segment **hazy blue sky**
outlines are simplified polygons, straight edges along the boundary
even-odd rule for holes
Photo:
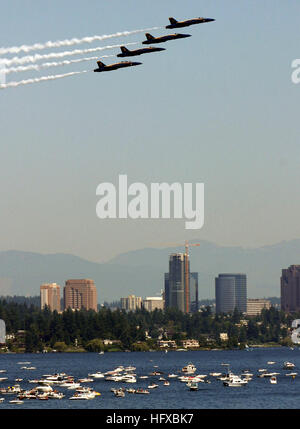
[[[177,31],[192,34],[191,38],[165,43],[166,52],[137,57],[144,65],[135,68],[103,74],[90,73],[65,79],[0,91],[1,228],[0,250],[14,249],[48,253],[59,252],[72,253],[94,261],[104,261],[121,252],[151,246],[163,246],[197,238],[209,240],[222,245],[258,246],[300,237],[300,171],[299,108],[300,86],[291,82],[291,61],[300,57],[299,32],[300,4],[298,0],[165,0],[161,1],[131,0],[2,0],[0,20],[1,47],[72,38],[116,33],[120,31],[167,25],[169,15],[181,19],[202,16],[216,18],[215,22],[182,29]],[[96,216],[96,186],[102,182],[116,182],[119,174],[127,174],[130,182],[194,182],[205,182],[205,226],[199,231],[185,231],[183,220],[99,220]],[[95,68],[95,62],[9,75],[8,81]],[[128,37],[80,46],[84,48],[145,40],[143,33]],[[156,35],[173,32],[163,29],[152,32]],[[117,49],[102,54],[119,53]]]

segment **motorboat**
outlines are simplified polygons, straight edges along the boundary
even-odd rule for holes
[[[293,372],[285,374],[287,376],[292,376],[290,377],[294,378],[299,374],[296,372]]]
[[[125,392],[121,389],[119,389],[114,392],[114,393],[116,397],[125,397]]]
[[[273,384],[277,384],[277,377],[276,376],[272,376],[270,379],[270,383]]]
[[[288,361],[284,362],[283,369],[291,369],[295,368],[295,364],[290,362],[286,362]]]
[[[91,378],[85,378],[77,380],[81,383],[89,383],[95,381]]]
[[[176,374],[168,374],[169,379],[170,378],[175,378],[179,376]]]
[[[24,401],[18,399],[14,399],[14,400],[9,401],[9,403],[14,404],[23,404]]]
[[[157,388],[158,386],[158,385],[154,383],[150,385],[149,384],[148,388],[151,389]]]
[[[237,375],[231,375],[228,380],[222,382],[224,386],[232,387],[236,387],[243,386],[247,385],[248,381],[245,379],[243,379]]]
[[[146,389],[139,388],[137,389],[136,389],[135,393],[138,394],[150,394],[150,392]]]
[[[189,382],[187,383],[187,387],[189,387],[189,390],[194,391],[198,390],[198,382],[194,381]]]
[[[164,381],[163,385],[165,386],[169,386],[170,384],[170,382],[168,381]]]
[[[196,371],[196,367],[191,363],[190,362],[187,366],[183,367],[181,371],[184,373],[188,374],[192,374]]]
[[[21,389],[20,385],[17,384],[17,385],[6,387],[8,388],[1,388],[0,390],[0,394],[16,394],[21,393]]]

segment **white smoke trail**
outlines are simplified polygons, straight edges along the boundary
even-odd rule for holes
[[[154,27],[147,29],[142,29],[130,31],[119,32],[114,34],[98,36],[97,35],[90,37],[85,37],[80,39],[76,38],[71,39],[67,40],[55,41],[49,41],[45,43],[38,43],[31,45],[26,45],[4,48],[0,48],[0,55],[9,54],[17,54],[21,52],[25,52],[27,53],[31,51],[37,50],[41,50],[51,48],[57,48],[65,46],[71,46],[80,44],[85,43],[91,43],[97,41],[101,41],[106,40],[112,38],[122,37],[158,29],[162,27]]]
[[[77,59],[73,60],[66,60],[58,62],[51,62],[40,64],[33,64],[26,66],[22,66],[14,67],[3,69],[4,74],[9,74],[15,72],[22,72],[34,70],[35,71],[39,71],[45,68],[56,67],[74,64],[77,63],[95,60],[97,60],[101,58],[106,58],[115,57],[115,55],[105,55],[100,57],[98,56],[82,58]]]
[[[116,45],[111,45],[100,47],[85,49],[77,49],[70,51],[58,52],[54,52],[47,54],[37,54],[30,56],[18,57],[14,57],[10,59],[3,59],[2,62],[7,68],[14,64],[21,65],[30,63],[34,63],[38,61],[43,60],[58,58],[62,58],[67,56],[71,56],[91,53],[110,49],[119,48],[123,44],[118,44]],[[135,45],[140,42],[130,42],[125,45]]]
[[[30,79],[14,82],[8,82],[10,83],[0,85],[0,89],[5,89],[11,87],[17,87],[21,85],[25,85],[42,82],[52,80],[60,79],[72,76],[90,72],[90,70],[86,70],[84,71],[72,72],[64,74],[56,75],[45,76],[38,78]]]

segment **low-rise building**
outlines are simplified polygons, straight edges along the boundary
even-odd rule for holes
[[[271,303],[269,300],[265,299],[247,299],[247,316],[255,316],[260,314],[263,309],[270,309],[271,307]]]
[[[221,341],[228,341],[228,334],[226,333],[220,333],[220,337]]]
[[[176,342],[177,341],[171,340],[160,340],[157,342],[160,348],[175,348],[177,347]]]
[[[200,347],[199,341],[198,340],[190,339],[185,339],[187,340],[182,340],[182,346],[185,348],[196,348]]]
[[[150,312],[156,310],[154,309],[163,310],[164,308],[164,301],[162,297],[146,297],[143,301],[143,305],[144,309]]]

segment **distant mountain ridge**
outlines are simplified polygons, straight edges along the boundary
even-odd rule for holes
[[[13,250],[0,252],[0,295],[38,295],[40,284],[47,282],[56,282],[63,287],[67,279],[74,278],[92,278],[97,286],[99,302],[116,300],[129,294],[134,294],[142,297],[156,295],[164,286],[164,273],[168,271],[168,261],[170,253],[184,252],[184,247],[146,248],[121,254],[106,263],[95,263],[70,254],[43,254]],[[247,282],[248,298],[258,298],[270,296],[280,296],[280,282],[281,270],[293,264],[300,264],[300,239],[296,239],[258,248],[249,248],[220,246],[207,241],[195,240],[200,243],[200,247],[191,247],[190,252],[191,271],[197,271],[199,275],[199,299],[214,298],[214,279],[219,273],[234,272],[241,272],[247,274]]]

